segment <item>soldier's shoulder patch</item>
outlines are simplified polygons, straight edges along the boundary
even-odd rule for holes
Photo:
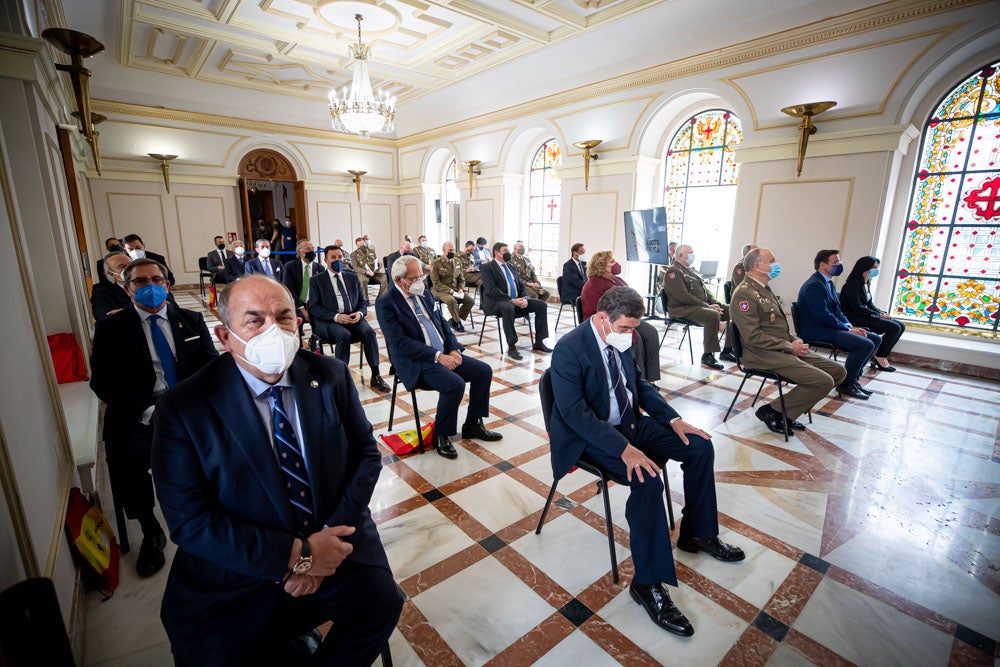
[[[672,271],[671,270],[668,274],[668,278],[672,280],[673,279],[675,279],[677,275],[676,272]]]
[[[739,308],[740,310],[745,312],[749,310],[749,301],[744,300],[739,302]]]
[[[736,268],[735,273],[738,275],[742,275],[744,272],[745,271],[741,268]]]

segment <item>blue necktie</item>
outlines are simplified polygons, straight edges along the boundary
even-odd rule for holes
[[[269,259],[261,259],[261,261],[264,266],[265,272],[268,277],[273,277],[272,268],[270,264]]]
[[[279,462],[286,484],[286,488],[298,523],[302,528],[302,533],[306,535],[314,519],[311,489],[305,463],[292,427],[291,421],[284,409],[282,399],[282,386],[272,386],[269,391],[272,414],[272,423]]]
[[[507,280],[508,285],[508,289],[511,299],[514,299],[518,297],[518,293],[511,270],[507,264],[503,264],[502,267],[505,273]]]
[[[437,329],[429,318],[424,313],[419,303],[419,299],[415,296],[411,296],[417,319],[427,332],[431,346],[440,352],[444,353],[444,345],[441,337]]]
[[[613,382],[613,390],[618,404],[620,417],[619,430],[630,440],[635,437],[636,419],[625,385],[624,379],[615,352],[611,346],[605,348],[607,357],[609,372]]]
[[[159,327],[158,322],[162,318],[158,315],[152,314],[149,319],[151,335],[155,349],[161,365],[165,381],[168,387],[173,387],[177,382],[175,359],[165,335]]]
[[[347,293],[343,278],[341,274],[334,274],[335,276],[339,291],[341,295],[344,305],[344,313],[348,314],[353,312],[350,300]]]

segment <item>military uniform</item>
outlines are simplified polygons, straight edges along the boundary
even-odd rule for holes
[[[695,322],[703,327],[704,343],[704,353],[709,354],[720,352],[719,335],[720,321],[728,321],[729,315],[724,309],[721,313],[709,307],[713,305],[720,305],[709,292],[702,279],[692,268],[683,266],[676,261],[667,268],[664,279],[664,288],[668,301],[668,313],[670,317],[684,318]]]
[[[432,261],[432,294],[448,308],[452,320],[455,324],[454,328],[461,328],[462,323],[469,315],[475,301],[472,296],[464,293],[465,281],[464,274],[461,268],[461,263],[456,255],[453,260],[443,256],[438,257]],[[455,294],[459,292],[463,293],[460,307]]]
[[[745,270],[743,264],[743,258],[740,258],[734,266],[731,275],[731,290],[735,291],[736,287],[740,284],[745,276]]]
[[[794,419],[809,410],[836,385],[842,383],[847,374],[843,366],[811,351],[800,357],[792,354],[793,342],[799,339],[791,334],[786,316],[777,298],[768,286],[763,285],[747,275],[739,286],[734,289],[730,306],[730,317],[739,332],[742,343],[741,363],[746,367],[776,372],[796,385],[784,394],[787,419]],[[776,399],[769,404],[776,411],[781,412],[780,402]]]
[[[465,284],[469,286],[479,287],[481,283],[481,275],[479,271],[475,269],[474,259],[472,253],[468,253],[464,251],[458,251],[455,258],[459,264],[465,280]]]
[[[519,255],[515,253],[512,255],[510,263],[517,269],[520,279],[524,283],[529,296],[547,302],[550,295],[548,291],[540,286],[537,288],[531,287],[528,283],[540,283],[529,258],[525,255]]]
[[[379,260],[374,249],[369,246],[362,245],[350,254],[352,265],[361,285],[362,292],[368,299],[368,286],[370,281],[379,284],[379,290],[376,298],[382,296],[387,287],[387,278],[384,267],[379,266],[378,270],[374,269]],[[368,275],[368,270],[372,271],[373,275]]]
[[[428,265],[432,264],[437,255],[433,249],[429,247],[418,246],[414,246],[413,249],[414,254],[420,259],[423,264]]]

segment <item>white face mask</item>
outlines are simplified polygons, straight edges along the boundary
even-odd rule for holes
[[[282,329],[275,323],[262,333],[255,336],[248,341],[244,340],[227,327],[231,335],[245,345],[245,356],[239,357],[267,375],[280,375],[288,369],[301,345],[297,332]]]
[[[133,249],[135,250],[130,249],[126,253],[134,260],[145,258],[145,251],[142,249]]]
[[[632,347],[632,335],[623,333],[611,332],[605,335],[605,339],[607,344],[612,346],[622,354]]]
[[[242,257],[245,253],[245,249],[242,247],[236,247],[233,252],[238,257]]]
[[[415,296],[420,297],[424,294],[425,288],[425,284],[423,279],[417,279],[416,281],[409,285],[408,290],[410,294]]]
[[[265,247],[260,249],[259,248],[258,253],[259,257],[265,259],[269,257],[270,253],[270,252],[269,248]]]

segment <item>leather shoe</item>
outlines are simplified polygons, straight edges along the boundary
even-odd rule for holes
[[[701,365],[708,368],[715,370],[723,370],[724,368],[723,364],[722,364],[717,361],[712,353],[704,353],[701,358]]]
[[[440,456],[449,459],[457,459],[458,453],[447,436],[436,435],[434,439],[434,446]]]
[[[843,384],[837,386],[838,395],[844,395],[863,400],[868,400],[868,395],[855,389],[853,386]]]
[[[681,636],[688,637],[694,635],[694,629],[690,622],[671,600],[669,595],[660,583],[649,585],[643,585],[633,582],[629,588],[630,595],[634,601],[644,608],[651,619],[655,624],[670,632]]]
[[[166,538],[161,529],[155,533],[143,537],[137,562],[136,567],[137,574],[141,577],[146,577],[156,573],[165,565],[165,560],[164,551],[166,544]]]
[[[385,392],[390,392],[390,387],[386,383],[381,376],[376,374],[371,377],[370,386],[374,389],[378,391]]]
[[[531,348],[535,351],[544,352],[542,353],[552,352],[551,348],[549,348],[543,343],[537,343]]]
[[[786,417],[785,421],[788,428],[791,429],[802,431],[806,430],[806,426],[802,423],[794,419],[790,419]]]
[[[456,331],[461,332],[465,332],[466,330],[462,322],[456,321],[454,327]]]
[[[518,351],[515,347],[511,346],[508,351],[508,357],[516,361],[519,361],[523,359],[523,357]]]
[[[755,415],[759,419],[773,432],[791,435],[790,430],[786,430],[785,419],[781,413],[773,409],[769,404],[766,403],[756,410]]]
[[[462,428],[462,438],[477,439],[489,442],[499,441],[503,438],[502,434],[487,430],[484,425],[482,418],[478,418],[473,421],[467,421]]]
[[[741,548],[722,542],[718,536],[711,538],[701,538],[679,537],[677,544],[678,548],[684,551],[695,553],[702,551],[723,562],[737,562],[745,559],[745,554]]]
[[[868,390],[864,387],[860,385],[860,383],[856,381],[854,384],[854,388],[859,391],[869,396],[875,392]]]
[[[737,357],[733,353],[730,349],[723,350],[719,357],[719,359],[723,361],[727,361],[733,363],[737,363],[738,361]]]

